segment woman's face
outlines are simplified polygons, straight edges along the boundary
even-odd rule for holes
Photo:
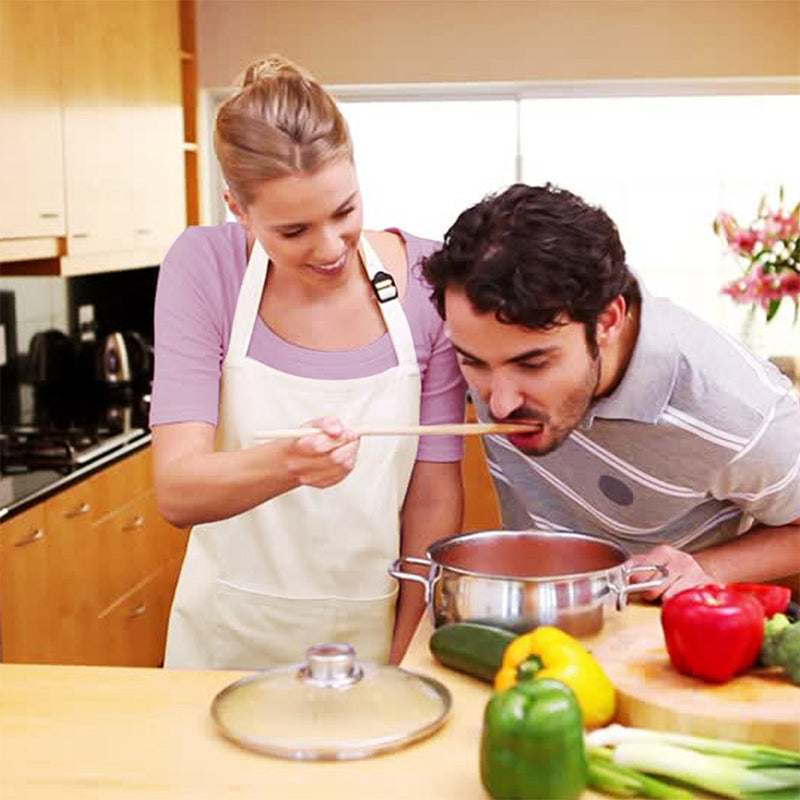
[[[344,275],[357,263],[357,250],[363,219],[360,193],[354,165],[347,158],[335,160],[312,173],[299,173],[266,181],[258,188],[252,203],[242,210],[231,206],[251,235],[260,241],[275,268],[286,273],[293,271],[309,280],[330,280]]]

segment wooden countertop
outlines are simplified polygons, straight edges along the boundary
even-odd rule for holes
[[[340,798],[486,800],[477,771],[482,711],[491,687],[437,665],[428,652],[430,624],[427,617],[420,625],[402,666],[437,677],[453,692],[454,708],[448,723],[430,738],[398,752],[359,761],[331,763],[289,762],[245,751],[221,738],[215,731],[208,708],[216,692],[246,673],[228,671],[195,671],[131,668],[17,665],[0,664],[0,798],[19,800],[205,800]],[[621,614],[609,611],[603,635],[652,618],[656,625],[657,609],[634,605]],[[600,797],[587,789],[585,799]]]

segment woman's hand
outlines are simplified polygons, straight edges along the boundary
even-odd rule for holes
[[[153,432],[154,477],[159,510],[169,522],[179,527],[226,519],[294,489],[302,484],[321,488],[335,484],[344,479],[354,468],[358,447],[358,436],[346,430],[338,419],[330,417],[309,424],[320,429],[319,433],[296,440],[274,440],[260,446],[228,451],[215,449],[216,428],[208,423],[179,423],[155,426]]]
[[[688,553],[667,545],[658,545],[645,553],[634,555],[625,563],[629,566],[654,565],[664,566],[668,571],[668,576],[664,583],[657,588],[646,591],[642,595],[646,600],[666,599],[683,590],[694,586],[716,582],[713,576],[709,575],[692,555]],[[656,578],[658,573],[635,573],[630,579],[632,584],[646,581]]]
[[[287,469],[291,478],[302,485],[324,488],[337,484],[349,475],[355,466],[359,444],[359,437],[354,433],[346,429],[337,417],[330,416],[307,423],[303,426],[319,428],[320,432],[291,442],[287,447]]]

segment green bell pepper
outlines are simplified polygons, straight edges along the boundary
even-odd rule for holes
[[[523,799],[576,800],[587,785],[587,760],[584,741],[582,713],[572,690],[560,681],[545,678],[537,681],[523,681],[508,689],[494,694],[487,704],[484,714],[480,759],[481,780],[489,795],[497,800]]]

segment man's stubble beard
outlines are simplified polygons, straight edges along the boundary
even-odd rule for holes
[[[543,449],[528,451],[520,448],[521,452],[534,457],[543,457],[553,452],[560,447],[584,417],[594,398],[599,384],[602,364],[600,355],[591,360],[591,367],[586,371],[585,379],[566,399],[563,405],[558,411],[557,417],[564,421],[560,424],[554,426],[551,415],[544,421],[541,413],[534,410],[520,409],[504,421],[513,422],[515,418],[519,420],[528,419],[540,420],[550,427],[551,433],[551,442]]]

